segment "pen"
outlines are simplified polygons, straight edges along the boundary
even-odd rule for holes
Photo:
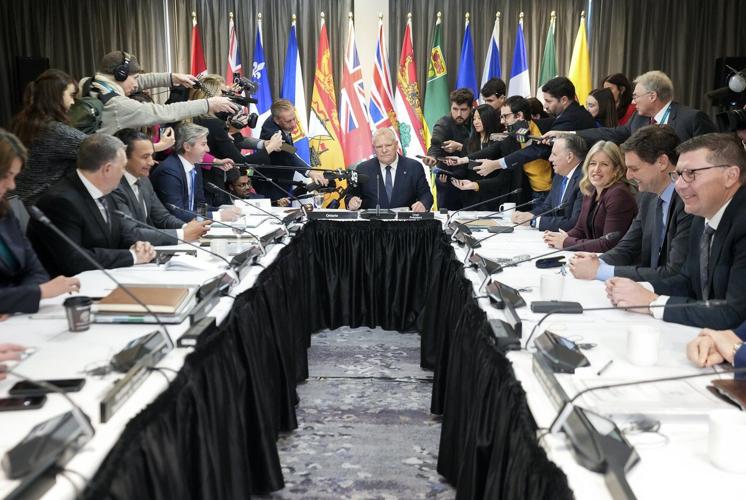
[[[597,375],[600,376],[612,365],[613,361],[613,359],[612,359],[597,372]]]

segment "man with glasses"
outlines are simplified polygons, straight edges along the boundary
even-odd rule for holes
[[[679,160],[675,171],[670,172],[676,191],[683,201],[685,212],[696,216],[691,225],[686,261],[679,273],[666,277],[652,277],[648,280],[653,287],[653,292],[627,278],[613,278],[607,281],[607,293],[613,304],[621,306],[648,305],[658,306],[646,311],[655,317],[666,321],[716,329],[728,329],[738,327],[746,318],[746,226],[741,219],[746,207],[746,189],[742,186],[746,176],[746,152],[733,134],[706,134],[691,139],[677,147]],[[690,302],[725,299],[726,304],[708,307],[680,307]]]
[[[383,128],[375,131],[373,135],[373,144],[376,157],[361,163],[357,168],[358,172],[367,176],[367,181],[350,188],[347,198],[347,206],[350,210],[367,209],[372,209],[378,206],[385,209],[403,207],[407,207],[416,212],[424,212],[429,210],[433,203],[433,199],[421,164],[411,159],[398,155],[398,143],[395,133],[389,128]]]
[[[667,125],[672,127],[682,142],[696,136],[717,131],[716,127],[708,115],[701,111],[685,106],[673,101],[673,83],[667,75],[660,71],[649,71],[637,77],[632,95],[632,99],[636,106],[637,110],[626,124],[611,128],[591,128],[575,132],[586,140],[591,145],[600,140],[609,140],[619,144],[627,140],[636,130],[652,124]],[[559,132],[549,131],[544,137],[557,136]]]

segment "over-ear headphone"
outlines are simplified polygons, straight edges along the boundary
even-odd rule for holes
[[[130,62],[129,56],[123,50],[122,52],[123,59],[122,63],[115,67],[113,73],[113,74],[117,82],[122,82],[128,78],[130,70],[129,66]]]

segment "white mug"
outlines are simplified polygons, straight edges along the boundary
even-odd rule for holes
[[[746,447],[746,412],[734,409],[723,409],[710,412],[709,417],[708,450],[710,461],[717,467],[727,472],[738,473],[746,473],[746,461],[743,456],[743,452]]]
[[[513,212],[516,207],[516,203],[503,203],[498,207],[501,212],[501,218],[508,220],[510,220]]]
[[[227,255],[228,250],[227,245],[228,245],[228,241],[224,239],[217,238],[210,241],[210,250],[215,253],[224,257]]]
[[[556,273],[552,273],[550,274],[542,274],[540,278],[540,296],[542,301],[555,301],[562,300],[564,289],[564,275]]]
[[[652,366],[657,363],[660,338],[661,333],[658,327],[642,324],[629,326],[627,340],[627,357],[630,363],[639,366]]]

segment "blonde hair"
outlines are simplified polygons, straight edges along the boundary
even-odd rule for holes
[[[614,143],[610,141],[599,141],[591,148],[585,158],[583,165],[583,175],[579,185],[580,190],[583,195],[588,196],[592,195],[595,191],[595,187],[591,184],[589,172],[589,165],[597,153],[603,153],[607,155],[611,161],[613,166],[613,176],[612,180],[607,187],[612,185],[619,181],[626,178],[626,168],[622,154],[618,146]]]
[[[225,80],[222,76],[215,74],[209,74],[199,79],[203,88],[205,89],[195,87],[191,89],[189,95],[191,100],[198,100],[221,95],[223,87],[225,84]]]

